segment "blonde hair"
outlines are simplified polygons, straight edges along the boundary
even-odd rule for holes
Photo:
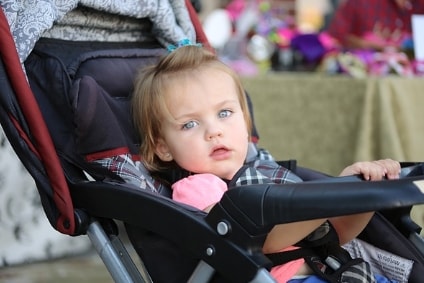
[[[174,83],[200,68],[212,67],[217,68],[230,75],[233,79],[235,83],[241,108],[243,112],[250,138],[252,125],[250,114],[245,93],[239,78],[233,70],[219,60],[215,54],[201,47],[195,46],[185,46],[177,49],[162,58],[158,64],[144,68],[137,76],[135,82],[132,100],[132,113],[136,129],[141,136],[140,154],[143,162],[147,169],[151,171],[158,171],[167,166],[155,155],[155,147],[158,139],[162,137],[161,132],[163,120],[169,118],[170,114],[166,104],[166,99],[165,95],[170,83]]]

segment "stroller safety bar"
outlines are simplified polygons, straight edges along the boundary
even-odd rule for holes
[[[221,213],[229,214],[243,223],[244,228],[253,233],[264,233],[276,224],[353,214],[399,207],[405,207],[424,203],[424,196],[422,175],[418,177],[409,177],[396,180],[388,180],[372,182],[345,181],[344,177],[336,178],[341,182],[334,181],[306,182],[293,184],[275,185],[251,185],[227,191],[224,195],[219,205],[210,212],[207,219],[219,219]],[[221,211],[218,216],[214,216],[217,210]],[[346,180],[352,180],[349,176]]]

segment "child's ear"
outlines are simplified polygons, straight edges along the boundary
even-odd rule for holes
[[[163,161],[164,161],[168,162],[173,160],[172,154],[169,151],[169,149],[167,145],[163,139],[159,139],[156,144],[155,152],[158,157]]]

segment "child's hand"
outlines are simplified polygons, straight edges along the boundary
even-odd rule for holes
[[[399,162],[389,159],[383,159],[385,160],[380,160],[369,162],[357,162],[347,167],[341,172],[340,176],[346,176],[350,175],[361,174],[365,180],[381,180],[385,177],[388,179],[395,179],[399,178],[399,175],[401,167]]]

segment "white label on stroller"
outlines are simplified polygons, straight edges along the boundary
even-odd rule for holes
[[[418,180],[420,181],[415,181],[413,182],[420,190],[424,195],[424,180]]]
[[[379,274],[385,276],[390,279],[396,281],[400,283],[407,283],[413,265],[413,261],[396,255],[386,251],[378,248],[370,244],[358,239],[355,239],[343,246],[351,255],[354,258],[361,258],[368,262],[371,266],[375,274]]]

